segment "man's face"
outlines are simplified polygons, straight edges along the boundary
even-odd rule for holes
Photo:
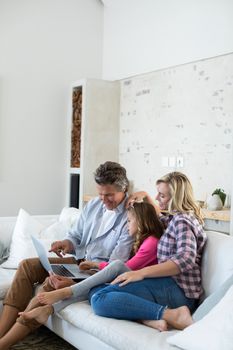
[[[99,197],[102,201],[108,210],[112,210],[116,208],[123,200],[125,198],[125,194],[126,193],[117,191],[116,187],[113,185],[98,185],[97,183],[97,189]]]

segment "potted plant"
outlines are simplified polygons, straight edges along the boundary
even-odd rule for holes
[[[226,198],[226,194],[223,189],[217,188],[217,190],[216,188],[212,194],[212,196],[216,194],[219,195],[220,198],[222,202],[223,206],[224,206]]]
[[[222,210],[224,203],[225,203],[226,195],[224,191],[224,190],[218,188],[216,189],[215,189],[207,202],[207,209],[212,211],[221,210]]]

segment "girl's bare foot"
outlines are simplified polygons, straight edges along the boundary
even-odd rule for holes
[[[143,324],[152,328],[157,329],[161,332],[163,331],[167,331],[168,329],[167,322],[164,320],[143,320],[142,323]]]
[[[72,295],[72,292],[70,287],[65,287],[67,288],[64,288],[48,292],[39,293],[37,296],[37,298],[41,304],[50,304],[50,305],[63,299],[68,298]]]
[[[175,309],[168,309],[170,308],[165,309],[163,316],[163,320],[164,320],[173,328],[182,330],[193,323],[193,319],[192,319],[190,311],[187,306],[183,306]]]
[[[34,309],[30,311],[26,312],[20,312],[19,315],[23,317],[26,320],[35,319],[38,323],[43,324],[47,321],[49,316],[53,313],[53,307],[50,305],[44,305],[46,306],[41,306]]]

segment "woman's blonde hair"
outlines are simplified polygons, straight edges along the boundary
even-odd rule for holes
[[[148,202],[142,201],[140,202],[135,202],[131,203],[127,210],[135,217],[138,227],[138,228],[132,250],[132,255],[134,255],[137,251],[145,239],[149,237],[149,236],[153,236],[159,239],[162,235],[164,231],[164,228],[162,223],[159,219],[154,206]]]
[[[200,209],[194,198],[192,185],[186,175],[180,172],[171,172],[156,181],[156,185],[161,183],[165,183],[169,185],[171,198],[169,203],[168,210],[171,214],[177,211],[183,213],[193,213],[201,224],[203,224],[203,219],[201,214]]]

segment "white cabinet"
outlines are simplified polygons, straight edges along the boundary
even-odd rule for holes
[[[119,82],[115,82],[99,80],[85,79],[72,84],[70,95],[68,138],[68,161],[67,184],[67,205],[82,208],[84,201],[90,196],[96,196],[96,187],[93,174],[99,165],[107,160],[118,161],[119,151],[119,116],[120,94],[120,86]]]

